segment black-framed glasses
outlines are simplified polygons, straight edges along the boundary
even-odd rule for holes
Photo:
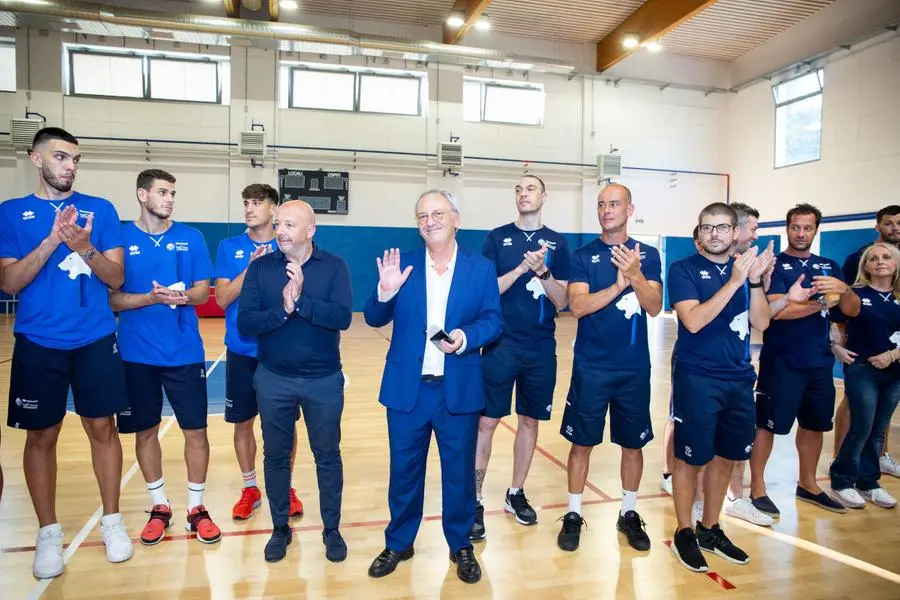
[[[728,233],[733,230],[734,226],[728,223],[722,223],[717,225],[705,224],[699,226],[699,232],[705,234],[710,234],[714,230],[720,234],[724,234]]]

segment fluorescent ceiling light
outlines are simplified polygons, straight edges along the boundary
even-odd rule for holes
[[[451,13],[448,17],[446,21],[447,26],[455,29],[463,26],[465,22],[464,17],[459,13]]]
[[[624,37],[622,42],[624,47],[629,49],[636,48],[639,44],[639,40],[636,35],[630,34]]]
[[[486,31],[491,28],[491,24],[486,14],[481,15],[475,23],[475,28],[480,31]]]
[[[652,40],[645,45],[648,51],[656,53],[662,51],[662,45],[656,40]]]

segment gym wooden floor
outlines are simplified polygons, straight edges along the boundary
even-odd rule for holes
[[[633,552],[615,530],[620,494],[618,449],[606,444],[594,450],[583,514],[587,522],[578,552],[570,554],[557,549],[556,538],[567,503],[565,463],[569,447],[558,431],[571,369],[575,319],[564,315],[559,323],[559,373],[552,422],[543,426],[526,488],[530,500],[538,508],[540,523],[531,529],[519,525],[503,511],[503,495],[510,482],[515,418],[506,418],[497,431],[485,489],[487,540],[475,546],[485,575],[477,586],[460,583],[451,564],[440,524],[440,473],[436,447],[430,454],[424,520],[416,544],[416,556],[387,578],[372,581],[365,572],[384,544],[383,531],[387,518],[388,453],[384,410],[376,400],[390,330],[372,330],[357,316],[343,339],[344,368],[349,380],[343,424],[345,482],[342,531],[349,548],[348,560],[338,565],[325,561],[313,462],[303,428],[293,476],[306,513],[293,523],[296,534],[285,561],[269,566],[261,557],[271,524],[266,503],[250,521],[232,522],[229,515],[241,482],[232,447],[232,430],[219,415],[209,417],[211,460],[205,503],[225,534],[220,543],[209,547],[187,538],[183,528],[186,474],[182,458],[182,438],[171,417],[161,430],[167,483],[177,522],[164,542],[152,548],[135,544],[135,557],[120,566],[107,563],[97,527],[99,500],[85,437],[77,417],[68,414],[59,443],[58,517],[65,530],[68,562],[65,574],[49,583],[36,581],[30,573],[36,524],[20,466],[25,433],[5,428],[13,320],[0,316],[0,403],[3,425],[0,454],[6,481],[0,513],[0,598],[127,598],[131,599],[320,598],[649,598],[864,598],[868,600],[900,598],[900,530],[897,511],[871,507],[840,516],[792,500],[796,477],[796,454],[790,437],[778,439],[767,474],[770,494],[782,510],[781,520],[769,530],[724,517],[722,523],[732,539],[752,555],[752,564],[740,567],[710,556],[710,575],[692,574],[679,565],[666,546],[675,526],[672,500],[658,489],[662,457],[662,434],[668,410],[669,364],[676,323],[668,317],[651,322],[654,440],[644,452],[645,468],[638,507],[654,545],[649,553]],[[121,510],[135,540],[146,518],[148,497],[134,458],[133,441],[125,436]],[[200,321],[209,361],[222,357],[223,320],[205,319]],[[819,468],[824,481],[832,441],[828,434]],[[888,478],[882,483],[896,496],[900,496],[900,480]],[[262,476],[261,438],[256,468]]]

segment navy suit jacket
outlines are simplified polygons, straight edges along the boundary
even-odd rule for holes
[[[461,355],[445,354],[444,377],[446,406],[451,414],[479,412],[486,406],[482,375],[480,349],[499,337],[503,328],[496,271],[492,261],[458,247],[448,300],[444,331],[459,329],[465,333],[467,342],[465,351]],[[425,246],[401,254],[401,271],[412,264],[413,270],[397,294],[387,303],[378,302],[378,287],[365,305],[364,318],[371,327],[382,327],[393,321],[393,333],[386,359],[379,399],[386,407],[403,412],[411,412],[417,400],[421,378],[427,331],[426,277]]]

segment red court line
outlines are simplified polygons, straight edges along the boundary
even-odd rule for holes
[[[536,449],[539,453],[565,471],[567,470],[566,464],[561,461],[539,445],[536,445]],[[586,481],[585,486],[606,501],[612,500],[612,498],[594,485],[590,481]],[[505,420],[501,419],[500,424],[502,425],[514,434],[518,431],[516,428],[506,422]]]
[[[716,572],[706,572],[705,575],[714,582],[716,583],[726,590],[736,589],[736,586],[727,580]],[[667,547],[671,548],[672,542],[671,540],[666,540],[663,542]]]

